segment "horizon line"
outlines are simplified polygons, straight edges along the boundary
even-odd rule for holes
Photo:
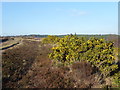
[[[0,35],[0,37],[9,36],[24,36],[37,35],[42,35],[40,36],[45,35],[51,35],[56,36],[65,35],[70,35],[71,34],[76,35],[74,34],[79,35],[120,35],[120,34],[78,34],[76,33],[72,34],[74,33],[70,33],[68,34],[29,34],[17,35]]]

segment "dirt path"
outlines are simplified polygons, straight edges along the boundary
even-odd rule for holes
[[[50,51],[50,47],[49,45],[43,46],[45,45],[40,45],[39,48],[38,55],[35,60],[28,72],[18,83],[19,83],[19,87],[30,88],[56,88],[69,87],[73,87],[73,84],[70,82],[73,82],[73,80],[69,78],[71,77],[69,76],[65,76],[65,74],[68,75],[67,74],[69,70],[69,68],[62,68],[58,68],[54,66],[53,65],[51,61],[48,57],[48,53],[52,52]],[[66,69],[66,71],[64,70]]]
[[[0,43],[0,50],[5,51],[3,50],[10,49],[11,49],[16,46],[22,44],[23,39],[21,38],[14,38],[13,40],[11,39],[4,42]]]

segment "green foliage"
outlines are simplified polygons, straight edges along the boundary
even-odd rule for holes
[[[81,44],[86,40],[83,38],[80,39],[76,36],[72,35],[68,35],[64,37],[59,40],[59,42],[57,42],[57,46],[56,46],[52,48],[53,51],[54,52],[49,55],[50,57],[51,58],[55,60],[55,62],[60,62],[65,65],[67,65],[71,64],[75,61],[79,60],[80,54],[79,55],[79,50],[83,50],[79,48],[83,48],[79,46],[81,45],[82,46]]]
[[[88,60],[86,61],[93,63],[91,64],[99,68],[100,71],[102,71],[102,73],[106,76],[110,74],[110,72],[111,72],[118,68],[118,66],[119,65],[115,64],[115,58],[114,51],[113,42],[108,42],[103,39],[90,38],[87,42],[86,42],[88,46],[87,47],[89,48],[83,55],[81,59],[84,60]]]
[[[110,72],[111,72],[117,69],[118,67],[118,66],[115,62],[114,47],[113,42],[110,42],[106,41],[103,39],[102,38],[100,39],[92,37],[87,40],[86,38],[82,37],[78,37],[75,35],[68,35],[66,36],[62,37],[64,38],[59,38],[59,42],[56,40],[57,41],[56,46],[55,46],[52,48],[53,52],[49,54],[49,57],[54,60],[55,63],[58,64],[65,65],[69,65],[76,61],[85,61],[89,62],[94,66],[98,67],[100,71],[101,71],[104,76],[106,76],[110,74]]]
[[[48,35],[47,37],[42,40],[42,43],[46,44],[51,43],[49,44],[54,44],[59,41],[60,38],[56,36]]]
[[[115,87],[119,87],[120,89],[120,71],[116,73],[115,73],[113,77],[112,75],[113,79],[113,86]]]

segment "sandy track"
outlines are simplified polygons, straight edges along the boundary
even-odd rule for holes
[[[17,45],[22,43],[22,39],[20,38],[14,38],[14,40],[9,40],[0,44],[0,50],[5,50],[13,47]]]

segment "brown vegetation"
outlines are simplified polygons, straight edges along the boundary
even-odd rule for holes
[[[3,87],[16,87],[17,85],[16,81],[17,83],[21,78],[22,80],[22,76],[26,74],[29,69],[31,65],[34,61],[37,55],[38,47],[38,45],[34,45],[39,43],[34,42],[24,41],[24,44],[19,47],[14,48],[12,49],[6,50],[6,51],[2,53],[2,66],[3,76],[2,74],[3,78]]]
[[[29,40],[23,40],[23,44],[19,45],[19,47],[15,47],[11,49],[5,50],[2,54],[2,76],[3,83],[2,81],[3,88],[94,88],[92,87],[100,88],[101,86],[104,82],[102,79],[102,78],[99,73],[97,73],[98,68],[92,67],[90,63],[82,62],[77,62],[70,66],[62,66],[56,67],[48,57],[48,53],[52,52],[51,51],[51,46],[47,44],[43,44],[39,41]]]

